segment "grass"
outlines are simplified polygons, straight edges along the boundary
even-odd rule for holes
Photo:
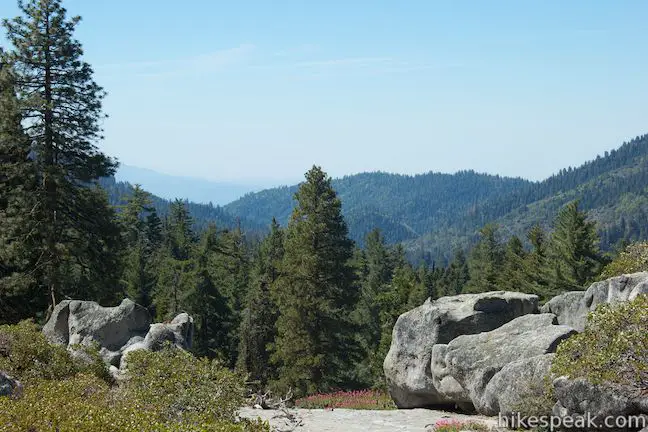
[[[387,410],[396,409],[396,407],[388,394],[382,391],[370,390],[362,390],[358,391],[349,391],[351,392],[342,391],[326,394],[317,394],[302,398],[295,401],[295,406],[299,408],[312,409],[331,409],[338,408],[362,410]]]

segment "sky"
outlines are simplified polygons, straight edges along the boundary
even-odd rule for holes
[[[648,1],[558,0],[531,1],[335,0],[322,1],[286,0],[195,0],[183,2],[175,0],[63,0],[69,14],[82,16],[76,35],[85,48],[85,58],[94,68],[96,81],[107,90],[104,151],[124,163],[165,173],[224,181],[270,185],[296,182],[315,163],[335,177],[366,171],[383,171],[410,174],[432,171],[451,172],[464,169],[540,180],[567,166],[575,166],[648,131],[648,33],[645,29]],[[11,0],[1,0],[0,17],[16,16],[18,10]]]

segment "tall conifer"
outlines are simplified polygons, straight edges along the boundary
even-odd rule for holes
[[[355,329],[351,317],[358,295],[353,268],[349,264],[353,254],[353,243],[348,237],[348,229],[341,212],[341,203],[331,185],[331,179],[318,167],[313,167],[306,175],[306,182],[301,185],[295,196],[297,203],[286,231],[284,258],[281,267],[281,275],[273,287],[273,296],[280,313],[277,323],[278,334],[272,359],[279,368],[280,386],[293,388],[297,394],[335,389],[345,381],[344,375],[352,372],[352,366],[357,357],[358,351],[354,335]]]
[[[106,196],[92,184],[99,178],[112,175],[117,164],[98,150],[96,143],[101,139],[102,101],[105,92],[93,81],[93,69],[82,59],[83,49],[73,35],[80,17],[68,18],[60,0],[26,0],[18,3],[23,15],[11,20],[4,20],[8,38],[13,47],[9,56],[16,73],[16,86],[27,134],[32,141],[37,170],[38,229],[43,238],[39,266],[43,268],[43,277],[39,282],[46,288],[52,305],[64,295],[107,301],[112,298],[117,287],[119,260],[115,252],[118,248],[119,234],[114,215],[108,207]]]

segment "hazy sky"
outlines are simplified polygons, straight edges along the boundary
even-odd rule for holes
[[[85,48],[87,60],[95,67],[97,80],[109,93],[104,106],[110,117],[105,123],[106,139],[101,148],[125,163],[169,173],[221,180],[282,182],[296,180],[315,162],[334,176],[376,170],[404,173],[466,169],[539,179],[569,165],[577,165],[648,130],[648,35],[646,29],[648,2],[611,0],[500,1],[364,0],[290,1],[150,0],[64,0],[70,13],[84,16],[77,33]],[[0,17],[13,16],[18,12],[12,0],[0,1]]]

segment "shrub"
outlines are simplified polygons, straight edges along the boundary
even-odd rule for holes
[[[644,271],[648,271],[648,242],[643,242],[639,243],[635,243],[628,246],[604,268],[599,278],[601,280],[603,280],[624,274],[629,274]]]
[[[0,368],[25,383],[22,398],[0,397],[0,432],[69,432],[132,432],[269,432],[268,424],[261,421],[236,421],[236,412],[243,402],[244,381],[241,377],[222,367],[218,363],[196,358],[186,352],[168,347],[161,352],[135,351],[128,355],[129,373],[123,387],[113,387],[105,365],[95,347],[74,346],[71,354],[66,348],[49,344],[33,322],[23,322],[14,326],[0,326]]]
[[[362,390],[364,391],[340,392],[325,394],[317,394],[296,400],[295,404],[297,408],[315,409],[338,408],[376,410],[387,410],[396,408],[392,400],[388,394],[382,391],[372,390]]]
[[[80,372],[92,373],[105,380],[109,381],[110,377],[106,366],[100,357],[96,347],[79,347],[78,350],[84,354],[84,360],[74,358],[65,347],[50,344],[39,330],[38,326],[30,321],[23,321],[16,325],[6,325],[0,326],[0,369],[20,380],[25,384],[38,379],[58,380],[70,377]]]
[[[269,432],[267,424],[260,422],[244,422],[237,424],[225,421],[182,423],[161,420],[157,412],[144,409],[142,401],[119,398],[106,382],[91,375],[80,374],[64,381],[38,380],[25,389],[25,393],[21,399],[0,398],[0,432],[95,432],[99,431],[107,432]]]
[[[571,378],[587,378],[591,383],[599,384],[604,382],[643,389],[648,388],[648,295],[643,295],[629,302],[606,304],[601,305],[589,315],[585,331],[567,340],[559,345],[552,369],[557,376],[565,375]]]
[[[245,385],[242,377],[221,366],[217,361],[197,358],[185,351],[167,347],[160,352],[134,351],[127,356],[128,377],[123,389],[124,397],[137,401],[142,404],[140,408],[155,413],[163,420],[176,420],[189,423],[206,424],[221,421],[235,421],[237,411],[244,403]]]

